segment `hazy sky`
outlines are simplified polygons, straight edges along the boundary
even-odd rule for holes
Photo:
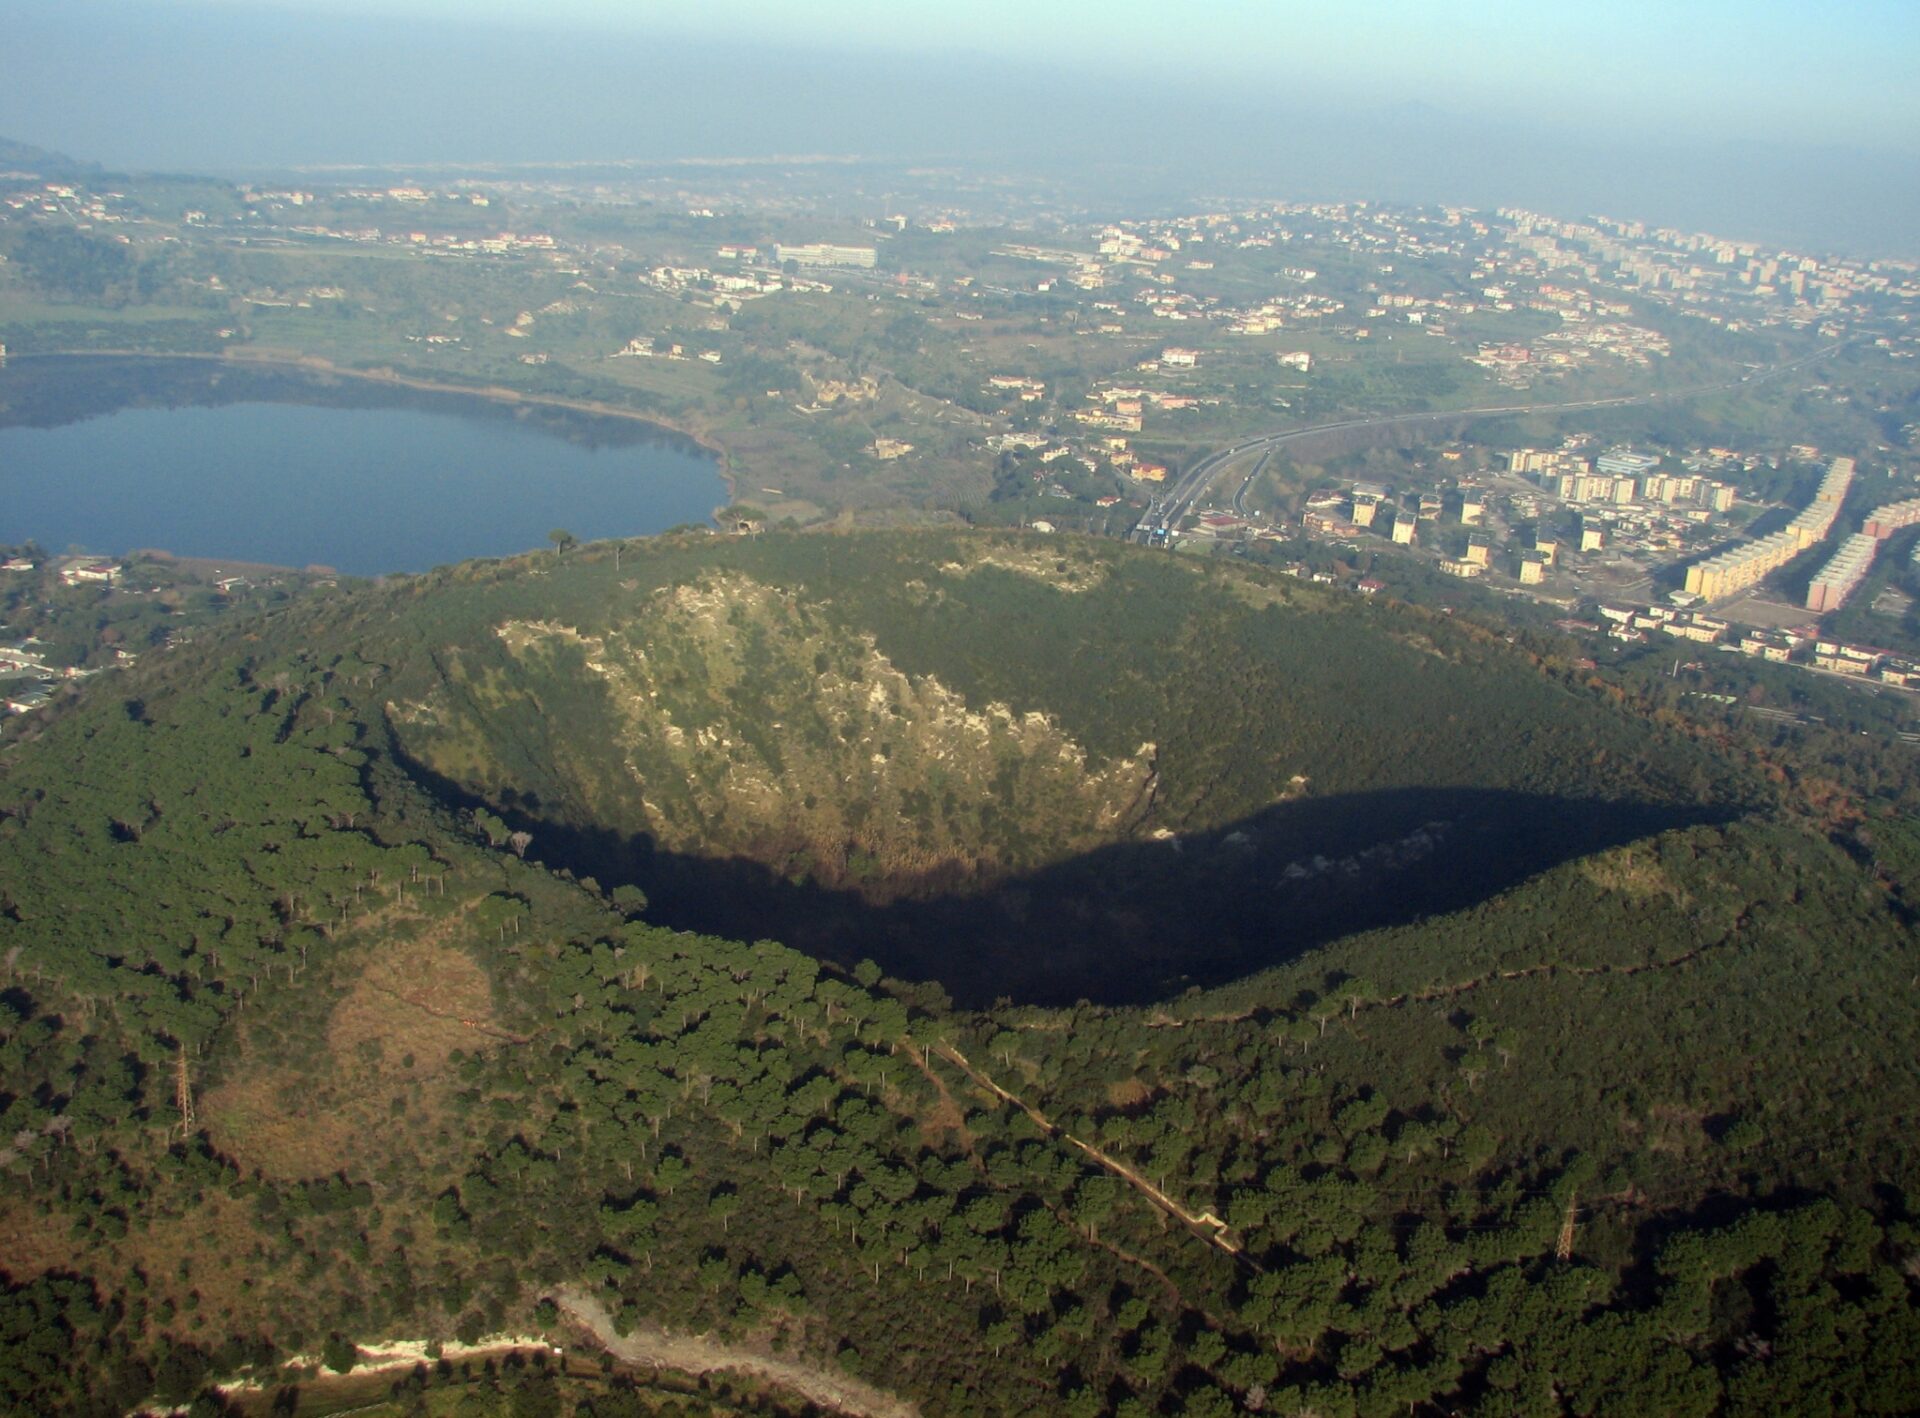
[[[830,49],[983,56],[1087,69],[1110,66],[1180,84],[1211,80],[1274,85],[1333,99],[1412,95],[1476,110],[1516,110],[1530,105],[1573,106],[1582,122],[1644,131],[1683,121],[1709,133],[1920,148],[1920,87],[1912,79],[1920,54],[1920,4],[1912,0],[1844,0],[1818,7],[1799,0],[1211,0],[597,0],[201,0],[201,8],[233,14],[301,12],[478,23],[520,28],[672,35]]]
[[[168,0],[0,0],[0,134],[120,166],[232,171],[317,163],[513,161],[820,152],[1167,170],[1220,190],[1538,203],[1781,235],[1826,229],[1839,244],[1880,245],[1920,230],[1920,0],[1855,0],[1819,8],[1776,0],[1034,0]]]

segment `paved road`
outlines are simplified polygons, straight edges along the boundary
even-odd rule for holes
[[[1233,508],[1236,514],[1244,517],[1248,515],[1244,500],[1247,492],[1253,483],[1265,469],[1273,456],[1272,449],[1263,452],[1240,485],[1233,498]]]
[[[1599,399],[1549,403],[1532,403],[1386,415],[1366,415],[1255,436],[1204,456],[1152,503],[1129,535],[1136,542],[1163,541],[1202,498],[1225,467],[1244,454],[1257,451],[1263,455],[1233,498],[1235,510],[1243,513],[1246,490],[1275,450],[1293,441],[1328,433],[1398,425],[1454,421],[1501,415],[1621,407],[1685,399],[1738,388],[1742,384],[1759,383],[1828,356],[1844,346],[1843,340],[1797,359],[1725,383]]]

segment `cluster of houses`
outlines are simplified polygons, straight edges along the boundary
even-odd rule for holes
[[[1381,485],[1356,481],[1349,491],[1322,489],[1308,495],[1301,526],[1310,534],[1351,542],[1364,529],[1372,529],[1399,545],[1412,546],[1418,544],[1420,524],[1439,520],[1451,499],[1460,524],[1470,528],[1484,524],[1488,494],[1476,483],[1462,478],[1449,495],[1435,489],[1396,497]],[[1441,569],[1463,577],[1478,576],[1489,568],[1492,539],[1484,533],[1471,533],[1466,560],[1442,559]],[[1558,540],[1547,535],[1538,545],[1550,554],[1557,550]],[[1441,457],[1458,456],[1448,450]]]
[[[1823,331],[1834,317],[1875,298],[1920,296],[1920,285],[1912,263],[1824,258],[1670,228],[1648,229],[1642,223],[1601,218],[1569,222],[1518,209],[1501,209],[1498,215],[1513,227],[1508,246],[1515,254],[1514,268],[1558,273],[1559,281],[1601,278],[1727,329],[1821,324]],[[1585,294],[1576,283],[1570,288],[1577,297]]]
[[[1520,448],[1507,453],[1509,471],[1533,477],[1543,489],[1565,502],[1582,505],[1691,507],[1719,513],[1731,510],[1737,494],[1734,485],[1690,471],[1674,474],[1659,472],[1662,455],[1637,452],[1630,448],[1612,448],[1591,460],[1573,448],[1548,449]]]
[[[76,678],[83,672],[71,669],[61,670],[47,665],[36,648],[37,642],[30,638],[24,641],[0,645],[0,701],[10,713],[27,713],[48,703],[53,693],[53,681],[58,677]]]
[[[716,257],[727,269],[666,264],[651,267],[640,279],[641,283],[659,291],[678,294],[692,292],[710,296],[716,308],[737,308],[746,301],[784,294],[831,293],[835,287],[831,283],[765,264],[757,247],[725,244],[717,249]],[[798,248],[775,248],[790,251]]]
[[[124,568],[116,562],[90,557],[66,557],[59,562],[58,575],[65,585],[97,584],[116,585],[124,573]]]
[[[45,705],[52,697],[57,679],[77,680],[96,672],[71,666],[58,666],[47,664],[37,639],[30,637],[0,645],[0,703],[11,713],[25,713]],[[85,555],[71,555],[58,558],[53,564],[60,581],[69,586],[118,584],[125,572],[121,563]],[[21,575],[37,572],[42,564],[29,556],[17,554],[0,561],[0,574]],[[117,653],[121,662],[129,661],[135,657],[124,650]]]
[[[653,358],[671,360],[684,360],[696,358],[708,363],[717,364],[722,363],[722,356],[718,350],[706,350],[693,355],[682,344],[670,342],[661,348],[653,337],[636,336],[613,354],[611,358]]]
[[[1021,431],[1012,431],[988,436],[984,445],[993,452],[1023,450],[1039,452],[1039,466],[1032,469],[1031,475],[1036,482],[1044,481],[1069,463],[1091,473],[1099,471],[1103,463],[1117,473],[1143,483],[1162,483],[1169,473],[1166,465],[1142,458],[1130,447],[1125,437],[1107,435],[1084,446],[1055,440],[1045,434]],[[1096,505],[1105,507],[1117,504],[1122,498],[1110,495],[1097,499]],[[1050,489],[1056,496],[1071,496],[1066,491]]]
[[[1831,673],[1872,680],[1906,689],[1920,689],[1920,664],[1880,648],[1852,644],[1822,636],[1814,625],[1787,629],[1768,629],[1738,626],[1700,610],[1657,606],[1615,606],[1602,604],[1597,607],[1600,623],[1572,620],[1561,622],[1563,630],[1596,632],[1604,630],[1609,639],[1625,643],[1645,643],[1655,635],[1715,646],[1727,651],[1777,663],[1798,665]]]
[[[111,560],[88,555],[69,555],[56,559],[54,566],[61,583],[70,586],[89,584],[117,585],[124,574],[124,565]],[[32,557],[22,554],[15,554],[0,562],[0,574],[20,575],[34,573],[41,564]]]
[[[1150,408],[1166,412],[1175,412],[1195,408],[1208,401],[1195,396],[1168,391],[1121,385],[1110,385],[1090,391],[1087,396],[1090,406],[1074,412],[1075,420],[1090,427],[1134,433],[1141,432],[1146,411]],[[1192,351],[1178,351],[1181,356],[1190,355]]]

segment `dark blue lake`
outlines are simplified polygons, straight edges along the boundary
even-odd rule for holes
[[[170,361],[16,358],[0,371],[0,541],[119,554],[138,549],[293,566],[325,565],[355,576],[418,570],[470,558],[511,554],[546,545],[550,529],[564,528],[582,540],[651,534],[682,523],[706,521],[727,495],[714,458],[688,440],[633,421],[289,373],[215,368]]]

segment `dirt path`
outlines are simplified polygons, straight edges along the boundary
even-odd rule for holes
[[[738,1373],[784,1389],[813,1404],[853,1418],[919,1418],[918,1408],[852,1376],[763,1354],[701,1336],[679,1333],[649,1324],[638,1325],[625,1337],[619,1336],[603,1304],[574,1287],[563,1287],[554,1297],[565,1315],[589,1334],[594,1342],[623,1362],[695,1375],[717,1372]]]
[[[1482,987],[1495,981],[1509,981],[1560,973],[1579,978],[1613,975],[1626,977],[1678,968],[1691,962],[1708,951],[1731,941],[1731,934],[1726,939],[1697,946],[1670,958],[1633,964],[1609,964],[1583,966],[1546,963],[1524,968],[1494,972],[1456,984],[1436,987],[1416,994],[1395,996],[1378,1003],[1385,1008],[1409,1001],[1420,1003],[1451,997]]]
[[[1064,1209],[1052,1208],[1056,1217],[1089,1244],[1099,1247],[1126,1264],[1138,1267],[1152,1276],[1166,1291],[1174,1304],[1184,1303],[1181,1290],[1161,1267],[1082,1227]],[[940,1108],[956,1117],[964,1116],[946,1082],[930,1065],[931,1048],[907,1039],[899,1045],[941,1098]],[[985,1166],[977,1151],[976,1140],[963,1123],[955,1130],[965,1152],[982,1178],[986,1178]]]
[[[514,1046],[525,1046],[534,1042],[533,1036],[523,1036],[504,1031],[475,1019],[437,1009],[423,1000],[387,986],[375,984],[370,988],[434,1018],[453,1021],[486,1037]]]
[[[1110,1157],[1095,1146],[1064,1132],[1039,1110],[1013,1094],[971,1064],[955,1047],[943,1042],[933,1046],[933,1051],[960,1069],[977,1084],[1025,1113],[1043,1132],[1071,1144],[1104,1169],[1145,1196],[1153,1205],[1190,1228],[1193,1232],[1228,1255],[1251,1265],[1238,1242],[1228,1234],[1228,1224],[1209,1211],[1191,1212],[1124,1162]]]
[[[1461,981],[1359,1002],[1353,1011],[1354,1015],[1377,1009],[1391,1009],[1410,1003],[1426,1003],[1458,996],[1491,984],[1561,974],[1581,979],[1613,975],[1626,977],[1681,968],[1713,950],[1732,944],[1740,928],[1739,922],[1723,939],[1698,945],[1670,958],[1628,964],[1573,965],[1553,962],[1491,972]],[[1147,1028],[1172,1029],[1260,1020],[1288,1013],[1256,1004],[1231,1012],[1206,1015],[1177,1016],[1159,1012],[1141,1021]]]

